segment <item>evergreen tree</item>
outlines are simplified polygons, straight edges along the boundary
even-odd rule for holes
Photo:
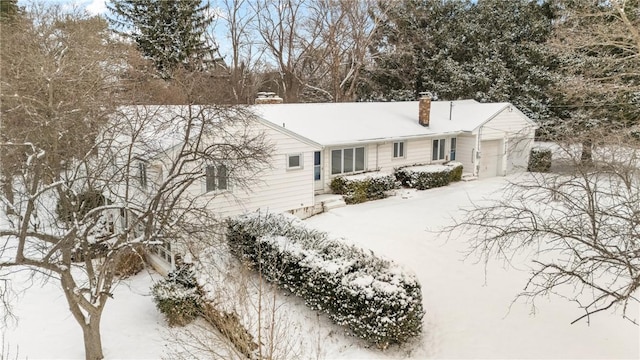
[[[552,71],[555,62],[544,44],[551,35],[554,12],[548,3],[525,0],[504,1],[498,0],[462,1],[406,0],[389,8],[387,25],[378,32],[374,51],[377,65],[371,70],[373,82],[366,90],[365,96],[387,99],[415,98],[420,91],[430,91],[440,98],[449,100],[471,98],[481,101],[510,101],[535,120],[548,116],[550,111],[548,89],[553,82]]]
[[[112,0],[108,7],[113,16],[109,20],[118,34],[131,38],[136,44],[145,57],[153,61],[158,72],[162,78],[168,79],[179,66],[189,71],[198,71],[203,70],[216,61],[217,48],[207,40],[207,29],[214,19],[210,11],[209,3],[204,4],[199,0]]]
[[[5,21],[6,19],[10,19],[14,17],[20,13],[20,9],[17,3],[17,0],[0,0],[0,21]]]

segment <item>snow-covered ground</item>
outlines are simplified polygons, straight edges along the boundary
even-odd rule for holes
[[[515,269],[491,262],[485,271],[484,264],[477,264],[471,259],[463,261],[466,246],[465,239],[448,238],[436,232],[452,222],[452,217],[460,216],[460,207],[484,197],[499,196],[493,192],[505,183],[503,177],[466,183],[461,182],[445,187],[423,191],[403,190],[391,198],[335,209],[307,220],[309,225],[342,237],[402,264],[416,274],[422,286],[425,315],[423,337],[402,348],[391,348],[384,352],[369,348],[362,342],[342,334],[341,329],[333,325],[323,316],[318,317],[293,297],[277,295],[278,311],[288,324],[285,332],[297,346],[291,357],[336,359],[373,358],[516,358],[557,359],[561,358],[640,359],[640,329],[614,312],[601,313],[593,317],[590,324],[584,321],[570,325],[581,313],[577,306],[558,297],[538,300],[534,315],[530,304],[520,300],[512,304],[514,298],[522,289],[528,276],[526,256],[519,257]],[[70,359],[83,357],[82,335],[80,329],[66,308],[64,297],[53,282],[43,285],[37,282],[14,303],[19,320],[17,325],[2,329],[6,354],[8,349],[9,358],[50,359]],[[145,271],[119,286],[105,309],[102,328],[104,350],[107,358],[147,359],[172,358],[170,339],[175,336],[175,331],[169,330],[155,308],[149,293],[150,284],[159,276]],[[24,281],[23,275],[15,275],[15,288]],[[640,318],[636,305],[629,313]]]

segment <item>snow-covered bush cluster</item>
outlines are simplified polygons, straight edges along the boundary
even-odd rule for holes
[[[228,241],[232,252],[242,260],[261,273],[264,278],[303,298],[309,307],[325,312],[337,323],[348,327],[351,333],[382,348],[395,343],[402,343],[421,332],[423,314],[421,287],[414,275],[409,275],[395,263],[376,257],[373,253],[329,237],[326,233],[307,228],[300,220],[291,216],[256,212],[231,219],[228,223]]]
[[[396,178],[403,186],[423,190],[447,185],[453,181],[459,181],[462,176],[463,167],[461,163],[457,162],[449,162],[442,165],[427,165],[403,167],[396,170],[395,174]]]
[[[371,200],[381,199],[386,197],[386,192],[397,188],[395,178],[393,174],[389,174],[376,172],[372,172],[349,176],[340,176],[333,179],[330,185],[333,193],[344,195],[345,203],[352,204],[360,203]]]
[[[527,171],[532,172],[549,172],[551,167],[552,157],[552,153],[551,149],[536,148],[532,148],[530,154]]]
[[[201,312],[202,308],[201,291],[197,284],[194,271],[190,265],[184,265],[183,266],[169,273],[167,277],[155,284],[152,288],[152,294],[158,310],[163,313],[167,321],[170,326],[182,326],[186,325],[195,319]]]

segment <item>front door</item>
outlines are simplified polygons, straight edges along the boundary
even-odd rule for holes
[[[314,189],[315,191],[319,191],[323,190],[322,174],[321,159],[321,152],[319,151],[315,151],[314,154]]]

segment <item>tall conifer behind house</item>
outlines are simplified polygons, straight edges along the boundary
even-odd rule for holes
[[[203,4],[200,0],[112,0],[108,7],[111,12],[110,23],[117,33],[133,40],[144,56],[153,62],[159,75],[165,79],[171,78],[174,71],[179,68],[183,68],[188,71],[198,71],[205,70],[217,61],[217,49],[214,43],[208,38],[207,30],[214,19],[208,3]]]

